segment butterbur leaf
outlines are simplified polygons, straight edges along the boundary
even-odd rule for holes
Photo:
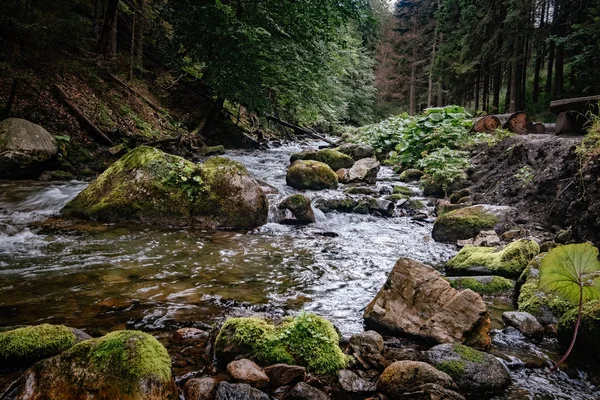
[[[561,246],[551,250],[542,260],[540,266],[540,275],[539,288],[545,291],[554,293],[575,304],[579,304],[580,288],[583,285],[583,302],[600,299],[600,261],[598,261],[599,250],[590,243],[584,243]]]

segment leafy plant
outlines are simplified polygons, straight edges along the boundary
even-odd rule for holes
[[[442,148],[434,151],[418,162],[418,164],[428,176],[432,178],[434,182],[440,184],[445,192],[452,183],[465,178],[465,171],[471,164],[469,158],[469,153],[465,151],[453,150],[443,146]]]
[[[582,168],[593,158],[600,155],[600,116],[589,111],[585,116],[588,121],[586,125],[587,130],[587,134],[582,141],[576,148],[576,152],[580,158]],[[600,102],[598,106],[600,109]]]
[[[521,182],[523,187],[527,186],[533,181],[534,177],[531,167],[527,165],[526,165],[519,169],[515,175],[515,178],[519,180]]]
[[[553,293],[578,306],[578,312],[571,343],[563,357],[550,369],[555,372],[568,357],[574,346],[581,321],[582,308],[584,303],[593,300],[600,299],[600,264],[598,260],[599,250],[589,243],[574,244],[558,247],[550,251],[542,260],[540,266],[540,275],[539,288],[549,293]]]
[[[506,138],[514,136],[516,134],[506,129],[501,128],[497,128],[493,134],[484,135],[486,136],[488,147],[492,147],[503,141]]]
[[[167,177],[164,181],[165,184],[177,187],[182,188],[192,202],[196,200],[198,197],[205,189],[203,181],[198,168],[193,168],[188,165],[183,165],[177,164],[169,173]]]

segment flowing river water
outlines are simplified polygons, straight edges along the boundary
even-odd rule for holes
[[[65,324],[98,335],[117,329],[134,328],[160,334],[184,326],[196,326],[220,322],[230,315],[262,314],[280,316],[307,310],[329,318],[345,337],[363,331],[362,310],[377,293],[397,259],[406,256],[437,268],[456,253],[455,247],[434,242],[430,237],[432,224],[412,221],[407,217],[382,218],[366,215],[316,212],[318,221],[307,228],[277,224],[276,206],[281,198],[296,191],[285,185],[285,174],[290,154],[303,149],[301,145],[286,145],[269,150],[231,151],[226,155],[244,164],[255,177],[273,189],[269,197],[271,211],[268,224],[253,232],[240,232],[161,229],[128,225],[110,225],[87,223],[60,230],[52,220],[67,202],[87,186],[85,182],[43,183],[28,181],[0,182],[0,330],[20,325],[46,323]],[[586,375],[549,374],[542,369],[526,368],[528,358],[547,360],[556,357],[554,343],[534,344],[517,335],[496,330],[494,351],[505,359],[515,383],[501,398],[578,399],[599,399],[600,394]],[[499,315],[511,305],[506,301],[490,305],[495,327],[501,329]],[[382,168],[378,187],[388,186],[395,176],[390,169]],[[313,200],[334,195],[333,191],[308,193]],[[172,355],[182,349],[165,341]]]

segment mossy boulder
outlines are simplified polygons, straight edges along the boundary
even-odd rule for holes
[[[462,391],[466,392],[472,395],[478,395],[490,393],[497,393],[505,389],[511,382],[510,376],[504,365],[493,356],[464,345],[456,344],[443,344],[434,347],[425,353],[428,362],[439,370],[444,372],[449,375]]]
[[[259,318],[232,318],[226,321],[216,338],[215,351],[218,359],[221,363],[226,364],[241,356],[251,359],[264,366],[280,363],[305,366],[309,371],[321,374],[334,374],[348,366],[350,360],[342,351],[339,346],[340,338],[333,325],[324,318],[308,313],[303,313],[293,318],[289,318],[276,325]]]
[[[179,398],[177,388],[171,374],[171,360],[167,351],[155,338],[148,334],[136,331],[117,331],[100,338],[87,340],[79,343],[57,356],[38,362],[22,376],[16,398],[20,400],[40,400],[44,399],[63,400],[91,399],[104,400],[118,399],[123,400],[175,400]]]
[[[337,211],[338,212],[375,215],[385,217],[390,217],[394,216],[395,206],[393,202],[386,199],[379,199],[365,196],[357,197],[346,196],[342,198],[323,198],[316,200],[315,207],[326,213]]]
[[[107,222],[121,222],[130,221],[153,225],[184,226],[194,225],[203,228],[216,228],[251,229],[267,223],[268,201],[260,186],[240,163],[224,158],[215,157],[202,164],[195,164],[180,157],[171,155],[151,147],[143,146],[132,150],[111,166],[83,191],[65,206],[61,212],[66,217],[84,218]]]
[[[362,144],[346,143],[334,149],[349,156],[354,160],[357,161],[361,159],[368,158],[375,158],[375,152],[372,146]]]
[[[311,204],[311,200],[303,194],[293,194],[282,200],[278,207],[281,210],[289,210],[295,218],[290,220],[286,219],[282,223],[304,225],[316,222],[315,221],[315,216]]]
[[[400,194],[408,196],[412,196],[416,194],[414,192],[411,188],[404,186],[403,186],[397,185],[399,186],[394,186],[393,190],[393,194]]]
[[[539,245],[535,241],[526,239],[520,239],[510,244],[501,250],[497,250],[491,247],[485,247],[465,246],[456,256],[449,260],[446,266],[446,272],[450,275],[499,275],[508,278],[517,279],[529,263],[540,251]]]
[[[438,242],[455,243],[459,240],[469,239],[474,237],[482,231],[493,229],[499,221],[500,215],[505,208],[480,205],[467,207],[448,212],[441,215],[435,221],[432,233],[432,238]]]
[[[4,332],[0,332],[0,369],[15,369],[31,365],[35,362],[58,354],[73,346],[80,340],[74,329],[59,325],[41,324],[41,325],[24,327]]]
[[[399,180],[402,182],[415,182],[420,180],[424,175],[425,174],[421,171],[416,169],[407,169],[400,173]]]
[[[453,288],[461,290],[464,289],[469,289],[482,295],[495,296],[512,297],[513,291],[515,286],[515,282],[500,276],[471,276],[469,277],[448,277],[446,278],[450,283]]]
[[[435,384],[448,389],[456,389],[456,385],[448,374],[438,370],[425,362],[403,360],[395,362],[390,365],[384,370],[379,379],[377,385],[378,390],[393,399],[401,399],[403,393],[413,391],[426,384]]]
[[[596,359],[600,359],[600,342],[598,339],[598,332],[600,332],[600,300],[594,300],[584,304],[582,310],[582,315],[576,343],[574,348],[578,353],[583,353]],[[577,317],[578,308],[573,306],[571,310],[563,314],[559,321],[558,328],[558,341],[566,347],[571,341]]]
[[[333,171],[336,171],[343,168],[351,168],[354,164],[354,160],[348,155],[333,149],[324,149],[317,151],[309,151],[293,154],[290,159],[290,163],[293,163],[298,160],[309,160],[318,161],[328,165]]]
[[[202,148],[200,152],[201,157],[202,156],[212,156],[221,155],[225,154],[225,149],[223,145],[219,145],[215,146],[207,146]]]
[[[444,198],[446,193],[442,185],[434,180],[428,176],[424,176],[420,181],[420,185],[423,191],[423,195],[427,197],[438,198]]]
[[[294,188],[301,190],[313,190],[336,189],[338,185],[338,178],[336,174],[328,165],[321,162],[308,160],[308,161],[299,160],[294,162],[288,169],[286,177],[286,184]]]
[[[56,141],[53,135],[40,126],[23,119],[13,118],[9,118],[0,122],[0,178],[28,178],[38,176],[49,163],[56,157],[58,150]]]

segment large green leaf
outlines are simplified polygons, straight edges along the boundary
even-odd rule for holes
[[[590,243],[584,243],[582,244],[574,244],[557,247],[549,252],[543,259],[540,266],[540,275],[539,288],[545,291],[554,293],[576,304],[579,304],[580,287],[583,287],[583,300],[584,302],[596,299],[600,299],[600,263],[598,260],[599,250]]]

